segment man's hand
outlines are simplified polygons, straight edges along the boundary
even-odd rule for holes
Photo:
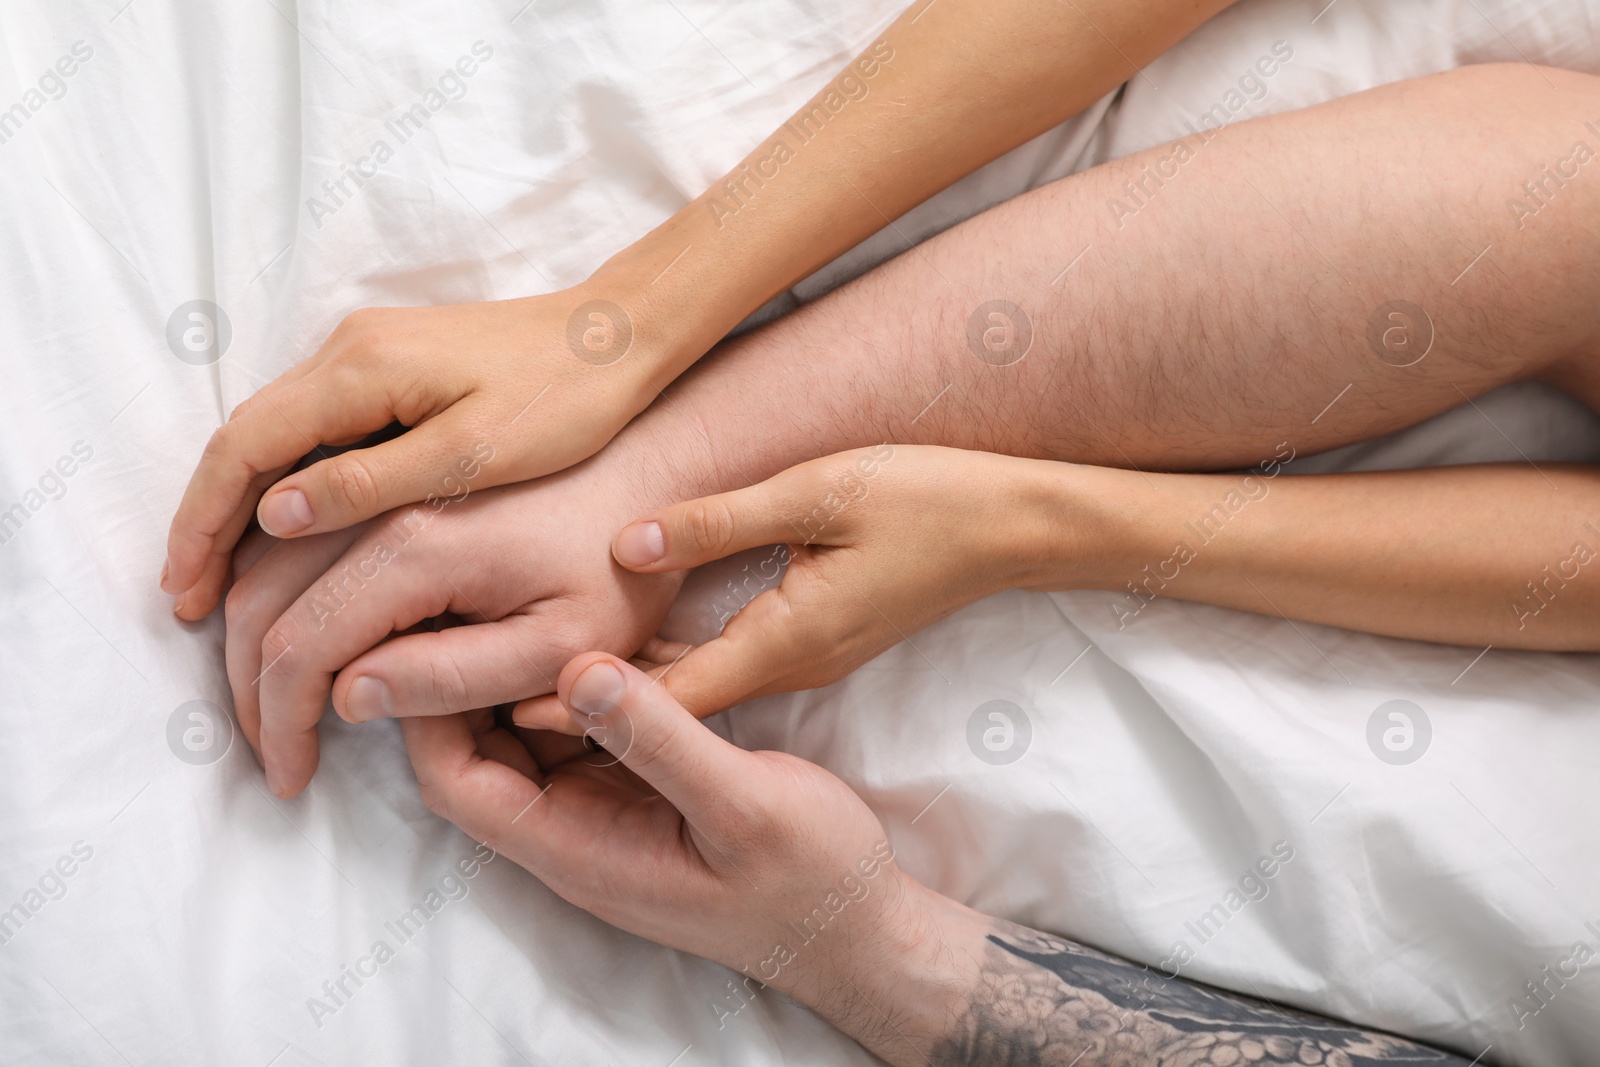
[[[346,318],[319,351],[239,406],[209,442],[172,522],[162,589],[177,596],[176,610],[183,619],[199,619],[212,611],[225,585],[229,555],[255,513],[263,530],[281,539],[337,531],[409,503],[457,495],[460,484],[479,489],[545,475],[580,461],[597,451],[650,400],[650,371],[659,363],[653,340],[636,335],[633,315],[581,288],[520,300],[457,306],[365,309]],[[321,445],[350,444],[397,421],[412,429],[379,445],[344,452],[283,477],[297,459]]]
[[[350,721],[464,711],[552,691],[561,666],[575,653],[592,647],[630,654],[655,632],[681,580],[677,575],[635,575],[615,565],[608,550],[609,539],[633,514],[660,503],[646,460],[624,450],[617,450],[550,478],[399,509],[356,529],[274,544],[243,573],[228,596],[227,661],[241,728],[263,759],[272,792],[288,797],[302,790],[315,770],[318,749],[316,727],[331,694],[337,712]],[[407,633],[424,622],[439,629]]]
[[[584,653],[571,661],[559,676],[559,698],[577,725],[605,749],[593,752],[568,738],[534,734],[533,755],[488,712],[403,720],[402,729],[425,803],[469,834],[522,865],[562,897],[628,932],[723,963],[748,977],[743,996],[754,996],[765,983],[813,1004],[894,971],[907,943],[924,932],[917,909],[928,892],[899,871],[879,820],[843,782],[812,764],[780,752],[747,752],[727,743],[689,715],[661,686],[614,656]],[[730,1015],[742,1005],[730,998]]]
[[[907,1067],[983,1067],[998,1063],[1071,1065],[1370,1064],[1465,1065],[1466,1060],[1394,1037],[1193,984],[1052,936],[984,915],[927,889],[899,869],[880,821],[846,785],[820,768],[781,752],[745,752],[717,738],[653,680],[612,656],[585,653],[567,664],[557,690],[561,708],[602,750],[592,753],[570,738],[498,728],[491,712],[405,720],[402,726],[425,803],[473,837],[522,865],[563,898],[626,931],[723,963],[745,976],[722,1003],[719,1020],[738,1013],[768,985],[807,1005],[888,1062]]]

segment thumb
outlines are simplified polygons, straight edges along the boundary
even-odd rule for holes
[[[572,659],[561,673],[556,687],[563,705],[589,738],[658,792],[703,832],[715,827],[727,812],[742,806],[729,803],[731,797],[750,794],[756,766],[750,755],[720,738],[689,713],[659,684],[621,659],[604,653],[589,653]]]
[[[828,635],[820,631],[821,620],[813,619],[805,626],[796,617],[787,591],[781,586],[762,593],[731,618],[719,635],[687,652],[663,673],[660,679],[674,697],[695,716],[705,719],[747,699],[823,683],[792,684],[791,676],[797,664],[819,665],[826,661]]]
[[[491,444],[464,431],[469,420],[454,410],[369,447],[354,448],[315,463],[276,482],[257,504],[257,520],[266,532],[276,537],[298,537],[345,528],[398,507],[425,500],[438,507],[440,501],[460,501],[471,491],[497,484],[485,469],[496,453]]]
[[[814,461],[789,469],[748,488],[699,498],[672,505],[625,527],[615,538],[612,548],[614,558],[623,567],[646,574],[692,568],[743,550],[771,544],[810,543],[829,525],[825,518],[817,522],[827,490]]]

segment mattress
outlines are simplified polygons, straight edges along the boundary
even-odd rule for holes
[[[180,625],[156,587],[167,522],[204,441],[233,405],[303,357],[354,307],[510,297],[568,286],[719,177],[898,13],[890,0],[762,0],[758,3],[475,0],[426,4],[65,0],[0,6],[0,720],[0,1060],[7,1064],[811,1064],[869,1064],[873,1059],[804,1009],[769,991],[729,1017],[727,970],[618,932],[572,907],[422,808],[395,724],[324,723],[322,771],[300,799],[272,798],[230,718],[220,618]],[[824,690],[756,701],[715,721],[740,744],[794,751],[840,774],[878,811],[907,870],[968,904],[1191,977],[1434,1040],[1492,1061],[1540,1066],[1597,1062],[1600,978],[1578,960],[1599,951],[1600,664],[1595,658],[1428,646],[1187,604],[1155,602],[1122,627],[1110,593],[1014,593],[970,606]],[[1600,3],[1583,0],[1244,0],[1090,110],[955,185],[773,303],[768,316],[829,289],[918,239],[1037,184],[1179,135],[1280,41],[1294,54],[1235,117],[1290,109],[1404,77],[1490,60],[1530,59],[1600,72]],[[1306,470],[1600,455],[1600,425],[1551,391],[1519,386],[1385,440],[1296,463]],[[1026,751],[987,760],[966,739],[975,709],[999,699],[1029,725]],[[421,102],[431,118],[397,133],[390,124]],[[1271,881],[1246,878],[1266,855],[1281,861]],[[212,327],[201,346],[182,343],[194,323]]]

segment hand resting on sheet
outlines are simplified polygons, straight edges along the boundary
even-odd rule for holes
[[[615,657],[585,652],[566,664],[557,687],[562,711],[602,748],[594,752],[572,738],[500,727],[490,711],[403,721],[403,731],[424,800],[432,810],[525,867],[564,899],[627,931],[714,960],[740,972],[714,1010],[723,1024],[775,990],[805,1004],[885,1060],[906,1067],[977,1067],[998,1064],[1203,1067],[1239,1063],[1378,1067],[1382,1064],[1467,1065],[1467,1059],[1398,1038],[1191,983],[965,907],[926,888],[899,868],[882,824],[845,784],[824,770],[786,753],[737,749],[695,720],[664,688]]]

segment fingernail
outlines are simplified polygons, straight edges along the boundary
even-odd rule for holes
[[[520,703],[512,709],[512,720],[515,725],[526,728],[548,728],[548,716],[541,713],[543,709],[538,704],[524,704]]]
[[[189,593],[186,591],[178,595],[175,599],[173,607],[174,614],[181,615]]]
[[[269,535],[281,537],[294,534],[309,527],[315,520],[305,493],[297,489],[286,489],[266,496],[262,501],[258,510],[258,522]]]
[[[164,589],[170,572],[170,559],[166,559],[163,564],[158,585]]]
[[[609,713],[617,708],[626,690],[626,679],[610,662],[600,661],[583,671],[574,682],[568,696],[568,706],[585,720]]]
[[[526,729],[548,730],[562,732],[573,732],[572,719],[561,711],[559,706],[541,706],[536,708],[513,710],[512,719],[514,725]]]
[[[664,536],[660,525],[655,522],[645,522],[630,525],[620,532],[616,540],[614,554],[617,561],[625,566],[642,566],[658,562],[665,554]]]
[[[396,706],[390,689],[384,682],[374,676],[361,676],[354,681],[349,691],[347,702],[348,713],[353,721],[360,722],[378,718],[393,718],[396,713]]]
[[[284,791],[281,776],[273,763],[269,760],[264,767],[269,791],[280,798],[284,798]]]

